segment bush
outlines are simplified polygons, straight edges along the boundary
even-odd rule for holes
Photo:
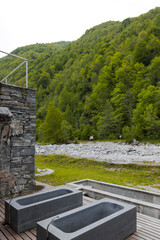
[[[62,140],[65,144],[66,143],[70,140],[72,140],[72,126],[65,120],[63,120],[61,124],[61,128]]]
[[[81,133],[81,139],[84,140],[89,140],[89,136],[92,134],[92,130],[90,125],[88,123],[83,129]]]
[[[122,137],[124,138],[127,143],[132,143],[134,138],[134,128],[132,127],[125,126],[122,130]]]

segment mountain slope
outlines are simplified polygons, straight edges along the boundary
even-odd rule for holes
[[[140,139],[160,139],[160,73],[160,8],[155,8],[147,13],[135,18],[129,18],[121,22],[116,22],[110,21],[94,27],[89,30],[80,38],[76,41],[70,43],[38,44],[17,49],[14,53],[29,59],[29,86],[37,89],[37,138],[43,141],[43,122],[47,113],[48,102],[53,101],[55,105],[52,109],[50,104],[50,112],[55,106],[62,112],[63,132],[62,128],[59,134],[66,135],[70,128],[69,138],[88,139],[89,135],[94,134],[96,138],[106,139],[107,138],[116,138],[122,135],[130,142],[133,138]],[[6,57],[0,60],[0,78],[2,79],[10,68],[16,65],[17,60]],[[25,72],[23,68],[9,81],[21,84],[25,79]],[[50,139],[52,143],[55,139]]]

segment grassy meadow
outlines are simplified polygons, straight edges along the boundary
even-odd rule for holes
[[[38,168],[42,169],[49,168],[55,171],[54,173],[46,176],[36,177],[36,180],[45,183],[49,184],[54,186],[63,185],[70,182],[87,178],[111,183],[124,185],[127,186],[145,188],[147,186],[155,187],[160,189],[160,166],[151,166],[146,163],[142,165],[132,164],[112,164],[91,160],[84,158],[75,158],[63,155],[36,155],[35,159],[36,169]]]

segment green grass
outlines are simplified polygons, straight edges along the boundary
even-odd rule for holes
[[[36,180],[42,182],[50,184],[54,186],[62,185],[70,182],[87,178],[111,183],[118,184],[135,187],[140,185],[141,187],[148,185],[154,187],[160,185],[160,166],[151,166],[132,164],[124,164],[120,165],[116,164],[110,164],[103,162],[99,162],[92,160],[84,159],[86,158],[79,159],[63,155],[36,155],[35,161],[36,163],[36,167],[41,169],[48,168],[52,169],[55,171],[53,174],[40,177],[36,177]]]

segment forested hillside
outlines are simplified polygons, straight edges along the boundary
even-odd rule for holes
[[[160,8],[155,8],[147,13],[135,18],[129,18],[121,22],[116,22],[110,21],[94,27],[89,30],[80,38],[76,41],[72,42],[64,42],[49,44],[37,44],[16,49],[13,53],[29,59],[29,87],[37,89],[37,131],[36,136],[38,141],[48,142],[52,143],[57,142],[65,142],[76,138],[84,140],[88,138],[92,133],[96,139],[112,139],[117,138],[121,135],[130,142],[134,138],[138,140],[151,139],[160,139]],[[0,58],[0,80],[18,65],[19,60],[9,57]],[[8,80],[12,83],[20,84],[22,86],[25,82],[25,66],[23,67]]]

